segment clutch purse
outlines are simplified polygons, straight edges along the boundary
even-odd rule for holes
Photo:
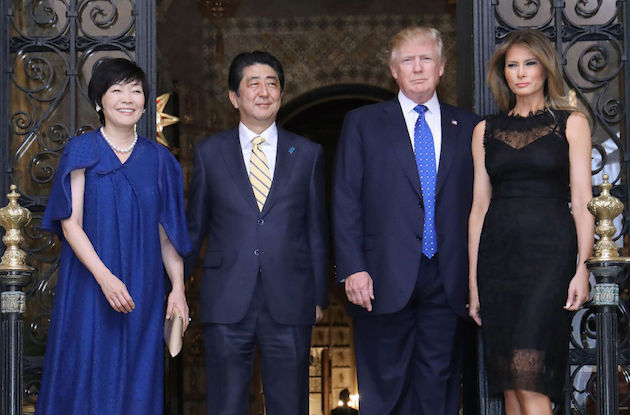
[[[164,340],[167,347],[171,356],[171,357],[175,357],[181,350],[183,342],[183,318],[178,315],[173,315],[171,319],[166,319],[164,325]]]

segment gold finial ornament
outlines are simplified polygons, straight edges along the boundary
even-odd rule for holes
[[[600,185],[601,191],[600,195],[590,200],[587,206],[589,211],[596,217],[596,224],[595,233],[599,236],[599,240],[595,245],[594,256],[588,261],[603,261],[620,259],[618,250],[613,239],[612,239],[616,232],[616,228],[613,221],[623,210],[623,203],[609,193],[612,186],[608,181],[608,175],[603,174],[603,183]]]
[[[12,184],[10,187],[11,192],[7,196],[9,200],[8,205],[0,209],[0,224],[5,230],[5,234],[2,241],[7,248],[0,262],[0,271],[33,271],[32,267],[26,265],[26,253],[19,246],[24,240],[21,229],[30,223],[31,219],[31,214],[29,210],[19,205],[17,201],[21,195],[16,192],[17,186]]]

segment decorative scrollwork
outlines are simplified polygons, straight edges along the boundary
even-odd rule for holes
[[[30,130],[33,124],[33,121],[29,113],[22,111],[20,111],[13,114],[11,118],[11,124],[13,132],[20,135],[24,134]]]
[[[33,157],[28,165],[28,170],[30,178],[35,182],[39,184],[46,184],[51,183],[54,178],[58,162],[52,162],[60,157],[59,153],[49,151],[43,151]]]
[[[30,16],[33,22],[45,27],[50,27],[54,25],[58,22],[58,16],[53,5],[52,5],[50,0],[38,0],[34,1],[32,0],[30,11]]]
[[[614,124],[622,121],[625,115],[625,108],[624,104],[622,100],[618,98],[612,98],[605,101],[599,108],[600,112],[605,118],[608,123]]]
[[[592,161],[591,166],[592,170],[591,175],[595,175],[601,172],[604,168],[607,163],[608,155],[605,149],[601,144],[597,143],[592,143],[592,151],[597,153],[592,156]],[[593,163],[596,163],[595,167],[593,169]]]
[[[625,408],[630,400],[630,389],[626,386],[630,385],[630,371],[628,366],[624,366],[620,366],[620,369],[622,376],[623,381],[626,383],[625,387],[621,386],[620,390],[626,390],[625,395],[619,397],[619,406]]]
[[[89,12],[90,18],[94,25],[102,29],[106,29],[112,27],[116,22],[118,18],[118,10],[111,0],[103,0],[99,3],[104,3],[109,5],[109,10],[104,10],[106,9],[99,4],[93,5]]]
[[[598,72],[602,70],[607,66],[608,60],[608,54],[605,48],[599,45],[594,45],[585,50],[582,54],[592,53],[588,61],[588,69],[594,72]]]
[[[43,148],[47,149],[49,151],[61,151],[65,146],[70,137],[69,131],[67,126],[62,123],[55,123],[49,127],[47,131],[40,136],[44,142],[40,142]],[[49,143],[53,145],[47,144]]]
[[[571,394],[571,414],[587,415],[586,405],[595,403],[596,387],[595,383],[596,377],[592,365],[583,365],[583,364],[575,367],[571,372],[571,383],[573,386],[573,390]]]
[[[508,34],[512,32],[515,29],[508,26],[499,25],[495,29],[495,38],[499,41],[503,41]],[[555,40],[556,33],[554,27],[542,25],[544,26],[536,29],[542,32],[551,40]]]
[[[77,39],[79,42],[83,37],[83,43],[103,44],[105,42],[115,43],[121,38],[130,35],[135,22],[135,4],[130,0],[124,2],[119,0],[115,2],[111,0],[97,0],[93,1],[86,1],[78,6],[79,26],[77,27],[79,31]]]
[[[23,235],[28,242],[24,249],[27,253],[29,257],[39,262],[52,263],[59,259],[59,254],[58,249],[60,245],[56,236],[51,233],[42,231],[40,228],[42,214],[32,213],[32,219],[30,223],[22,229]],[[43,270],[39,269],[41,277]],[[42,278],[47,277],[45,274]]]
[[[581,347],[588,347],[588,344],[585,344],[588,339],[595,340],[597,336],[596,335],[596,316],[594,310],[589,308],[585,311],[580,320],[579,331],[580,336],[582,336]]]
[[[67,51],[70,45],[70,39],[66,36],[59,36],[49,39],[44,40],[39,38],[35,40],[34,39],[21,36],[11,38],[9,43],[11,51],[20,51],[40,50],[44,45],[53,49]]]
[[[41,384],[41,381],[38,379],[32,379],[32,380],[24,382],[24,393],[23,395],[26,402],[34,405],[36,404]]]
[[[46,314],[35,317],[31,321],[29,327],[31,338],[35,341],[40,344],[45,344],[48,334],[50,323],[50,314]]]
[[[575,12],[580,16],[587,19],[596,16],[602,6],[603,0],[597,0],[595,6],[590,9],[586,7],[590,2],[590,0],[580,0],[576,2],[575,8]]]
[[[521,18],[526,19],[531,19],[535,17],[538,13],[540,9],[541,4],[541,0],[513,0],[512,7],[515,14]],[[518,3],[525,2],[522,6]]]
[[[586,80],[597,85],[603,82],[609,81],[617,77],[622,67],[621,50],[618,41],[612,38],[607,38],[608,42],[600,42],[591,45],[582,50],[577,61],[577,68],[580,75]],[[569,48],[577,46],[582,38],[578,38],[572,43]],[[611,55],[614,50],[615,54]]]
[[[87,124],[88,125],[83,125],[79,127],[76,131],[75,135],[77,136],[85,133],[91,131],[95,130],[97,127]]]
[[[40,306],[42,310],[49,312],[51,311],[53,306],[57,280],[56,275],[57,270],[53,270],[55,271],[47,277],[42,277],[42,279],[37,287],[35,296],[37,297]],[[50,317],[47,313],[41,318],[45,317],[49,319],[42,321],[47,324]]]
[[[30,87],[26,85],[21,85],[26,92],[31,93],[39,92],[50,88],[54,75],[54,69],[49,60],[38,56],[30,57],[25,60],[23,64],[24,69],[23,72],[31,81],[34,81],[34,86]],[[31,82],[27,83],[31,85]]]

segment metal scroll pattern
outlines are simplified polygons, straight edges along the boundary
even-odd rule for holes
[[[627,167],[623,163],[625,150],[628,145],[629,121],[627,115],[627,96],[622,95],[627,87],[629,68],[625,62],[627,58],[629,22],[623,20],[628,14],[626,1],[590,0],[499,0],[493,3],[495,22],[495,42],[499,44],[507,34],[519,28],[535,28],[545,33],[555,44],[564,68],[564,76],[570,95],[588,114],[591,120],[593,152],[593,184],[602,183],[601,174],[608,174],[614,186],[613,193],[625,202],[626,208],[623,219],[615,223],[618,230],[616,237],[618,247],[622,247],[624,237],[628,232],[627,218],[628,214]],[[595,369],[595,311],[586,307],[573,317],[570,350],[570,369],[568,374],[571,386],[567,389],[565,403],[555,408],[555,412],[561,414],[584,414],[595,413],[596,404]],[[622,408],[630,403],[630,320],[628,287],[622,291],[619,309],[619,404]]]
[[[119,56],[133,59],[135,52],[136,1],[130,0],[12,0],[11,5],[5,8],[9,29],[10,113],[10,182],[16,184],[22,196],[20,203],[33,212],[33,220],[26,231],[29,259],[39,272],[31,286],[24,288],[27,295],[27,312],[25,316],[25,348],[24,377],[25,403],[34,405],[38,391],[46,340],[56,283],[60,244],[55,236],[42,232],[38,228],[61,154],[69,138],[95,128],[100,123],[87,97],[87,85],[94,65],[105,56]]]

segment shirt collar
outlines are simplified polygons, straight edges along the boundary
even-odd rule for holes
[[[278,133],[276,123],[274,122],[265,130],[260,134],[255,133],[248,128],[241,122],[239,122],[239,138],[241,145],[241,147],[252,146],[251,142],[254,138],[258,136],[262,136],[265,140],[263,144],[268,144],[276,148],[278,137]]]
[[[401,90],[398,94],[398,99],[400,103],[403,113],[413,113],[417,114],[414,109],[418,104],[413,101],[406,96]],[[440,104],[436,92],[434,92],[431,98],[426,102],[421,104],[426,106],[429,113],[438,114],[440,110]]]

